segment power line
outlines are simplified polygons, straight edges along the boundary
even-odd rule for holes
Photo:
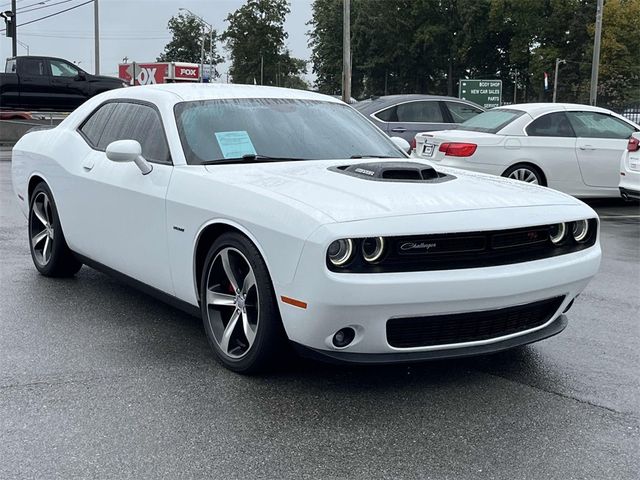
[[[75,9],[90,3],[94,3],[94,0],[89,0],[77,5],[57,12],[52,14],[29,21],[16,26],[16,28],[24,26],[55,16]],[[7,29],[1,29],[0,33],[4,32]]]
[[[46,8],[49,8],[58,5],[70,2],[74,0],[64,0],[56,3],[50,4],[40,5],[40,3],[36,3],[28,6],[22,7],[19,12],[19,13],[23,14],[27,13]],[[27,8],[34,6],[36,7],[28,10],[23,10]]]

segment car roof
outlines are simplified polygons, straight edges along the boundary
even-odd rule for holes
[[[604,108],[580,104],[566,103],[528,103],[524,104],[503,105],[498,109],[509,109],[523,111],[529,114],[533,117],[537,117],[544,114],[553,112],[573,110],[590,111],[604,113],[612,113],[611,111]]]
[[[422,100],[440,100],[455,101],[472,105],[482,109],[482,107],[472,102],[455,97],[434,95],[418,94],[405,94],[403,95],[391,95],[375,97],[358,102],[352,106],[363,113],[373,113],[397,104],[413,101]]]
[[[174,83],[172,84],[162,84],[128,87],[124,89],[117,89],[109,91],[108,96],[114,98],[148,99],[163,96],[170,98],[175,102],[223,99],[252,98],[274,98],[324,101],[343,104],[340,100],[311,91],[264,86],[236,84],[200,83]]]

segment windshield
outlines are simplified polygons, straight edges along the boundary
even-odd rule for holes
[[[520,116],[525,113],[523,111],[507,109],[495,109],[477,115],[462,123],[458,129],[461,130],[475,131],[489,133],[496,133]]]
[[[252,160],[286,160],[347,159],[355,156],[400,158],[405,156],[386,135],[347,105],[322,101],[260,98],[256,99],[229,99],[185,102],[175,105],[175,114],[180,137],[187,161],[191,164]]]

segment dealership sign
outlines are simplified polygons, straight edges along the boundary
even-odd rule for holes
[[[485,108],[493,108],[501,105],[502,95],[502,80],[471,80],[461,79],[459,82],[459,98],[473,102]]]

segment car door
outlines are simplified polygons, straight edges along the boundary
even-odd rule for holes
[[[393,107],[384,118],[388,118],[386,127],[388,136],[399,136],[410,142],[414,139],[416,134],[420,132],[442,130],[449,128],[450,124],[446,118],[444,108],[438,100],[421,100],[401,103]]]
[[[569,111],[567,115],[576,134],[577,138],[576,150],[581,174],[585,184],[594,187],[617,188],[619,180],[619,165],[622,152],[626,147],[629,138],[636,129],[631,125],[613,116],[604,113],[589,111]]]
[[[521,161],[528,161],[533,163],[541,169],[546,178],[548,186],[566,191],[578,191],[582,186],[582,181],[576,153],[576,137],[565,112],[553,112],[541,116],[532,121],[525,129],[528,136],[522,139],[523,153],[520,157],[514,157],[514,163]],[[506,148],[510,148],[507,143]]]
[[[73,235],[81,253],[106,266],[164,292],[172,294],[173,290],[169,266],[165,201],[167,191],[173,168],[159,112],[151,104],[129,101],[120,101],[104,104],[108,118],[98,138],[95,133],[91,139],[83,130],[91,131],[91,116],[78,130],[85,137],[92,149],[82,161],[82,172],[78,177],[76,198],[82,199],[84,211],[91,211],[81,217],[82,227],[77,225]],[[137,140],[142,145],[142,154],[154,169],[145,176],[134,163],[115,163],[106,158],[105,149],[111,142],[126,139]]]
[[[49,59],[49,67],[51,74],[50,80],[52,101],[55,105],[55,109],[67,109],[71,110],[83,103],[86,98],[83,92],[83,85],[87,83],[81,78],[79,69],[66,61],[55,59]]]
[[[50,93],[50,78],[48,65],[46,59],[35,57],[19,57],[18,62],[19,87],[20,91],[19,98],[20,107],[26,109],[42,109],[53,108],[52,99]]]

